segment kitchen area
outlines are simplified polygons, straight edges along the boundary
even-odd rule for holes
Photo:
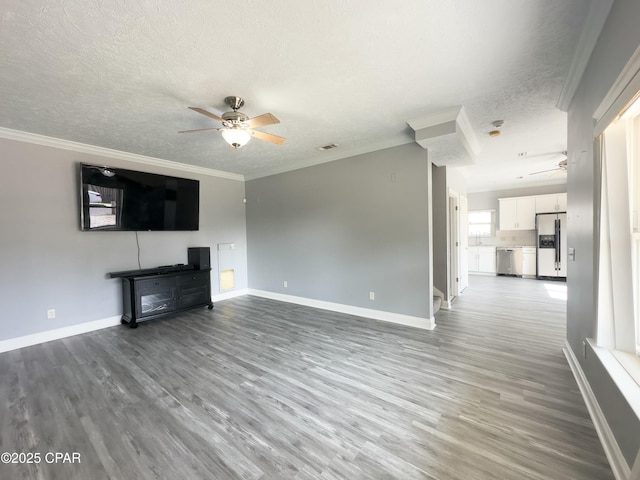
[[[468,273],[478,275],[498,275],[549,280],[566,280],[567,249],[566,244],[566,219],[567,197],[565,192],[546,194],[497,198],[499,208],[475,209],[471,205],[468,214]]]

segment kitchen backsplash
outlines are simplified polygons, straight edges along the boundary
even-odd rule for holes
[[[468,239],[468,245],[471,246],[483,245],[490,246],[536,246],[536,239],[535,230],[496,230],[496,237],[482,237],[470,236]]]

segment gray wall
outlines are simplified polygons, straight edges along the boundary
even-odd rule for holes
[[[576,261],[568,264],[568,288],[567,339],[580,363],[627,461],[631,465],[640,445],[640,422],[630,408],[593,352],[589,352],[586,359],[582,355],[582,340],[595,337],[596,311],[595,293],[597,284],[596,269],[596,210],[594,200],[597,196],[598,169],[594,163],[593,144],[593,115],[620,73],[640,44],[640,30],[637,25],[640,14],[640,3],[636,0],[616,0],[568,111],[568,132],[569,170],[567,190],[568,194],[568,245],[576,250]]]
[[[255,289],[426,318],[432,318],[430,248],[430,187],[431,167],[425,150],[413,143],[246,182],[249,286]],[[375,301],[369,301],[369,291],[375,291]],[[284,288],[283,281],[288,281],[288,288]]]
[[[498,216],[499,212],[499,198],[503,198],[541,195],[567,192],[567,187],[565,183],[560,185],[552,185],[536,187],[529,187],[517,189],[511,189],[495,191],[468,193],[468,207],[469,211],[476,210],[495,209]]]
[[[213,265],[217,270],[216,243],[236,242],[239,262],[236,271],[236,288],[247,288],[244,182],[189,173],[49,147],[0,139],[1,168],[0,181],[0,260],[2,271],[0,278],[0,302],[3,308],[0,318],[0,341],[63,327],[121,315],[122,310],[119,280],[106,278],[108,272],[138,268],[135,232],[82,232],[79,228],[79,187],[77,163],[86,162],[198,179],[201,191],[200,230],[196,232],[139,232],[142,268],[187,262],[187,248],[191,246],[210,246]],[[216,273],[212,277],[212,291],[215,296],[219,289]],[[47,319],[47,309],[56,309],[56,319]]]

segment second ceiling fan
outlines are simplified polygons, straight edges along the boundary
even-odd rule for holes
[[[251,118],[238,110],[244,105],[244,100],[236,96],[227,96],[224,101],[232,110],[221,115],[221,117],[209,112],[203,108],[195,107],[187,107],[192,110],[209,117],[222,123],[222,127],[218,127],[180,131],[177,133],[190,133],[214,130],[220,131],[223,137],[232,149],[237,149],[243,146],[253,137],[272,143],[280,145],[286,142],[286,138],[256,130],[254,128],[280,123],[278,119],[271,113],[267,113]]]
[[[559,152],[564,158],[558,162],[556,168],[539,171],[529,173],[529,175],[536,175],[544,173],[551,173],[550,177],[551,176],[555,176],[567,173],[567,167],[568,163],[567,158],[567,151]]]

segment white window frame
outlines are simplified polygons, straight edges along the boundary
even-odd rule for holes
[[[636,344],[636,355],[640,356],[640,97],[634,103],[635,113],[629,121],[628,142],[627,147],[632,159],[629,163],[630,205],[630,221],[632,249],[631,256],[633,283],[635,322]]]
[[[635,96],[631,105],[620,118],[627,123],[627,138],[629,193],[630,232],[631,236],[631,259],[633,302],[635,322],[635,354],[640,357],[640,91]]]
[[[477,210],[472,210],[468,211],[468,236],[477,238],[481,237],[486,238],[495,237],[496,233],[495,223],[496,223],[496,209],[479,209]],[[472,218],[474,213],[490,213],[490,222],[472,222]],[[473,225],[489,225],[489,235],[482,235],[474,232]]]
[[[605,351],[609,352],[615,360],[640,387],[640,211],[640,91],[633,99],[604,131],[604,142],[601,149],[602,171],[602,181],[600,215],[601,220],[599,266],[598,322],[596,336],[595,349],[603,361]]]
[[[594,139],[599,137],[611,123],[620,117],[620,113],[625,111],[627,106],[632,104],[640,95],[640,47],[638,47],[611,87],[594,113]],[[595,345],[595,340],[587,339],[604,367],[638,418],[640,418],[640,356],[636,355],[633,347],[627,352]],[[640,450],[631,466],[631,474],[625,475],[626,462],[618,459],[612,462],[612,467],[619,465],[616,476],[621,475],[634,480],[640,480]],[[635,336],[633,344],[637,345],[640,340],[640,325],[635,323]],[[631,244],[636,246],[635,254],[637,255],[637,233],[631,233]],[[636,255],[635,268],[637,274],[640,266]],[[637,308],[639,304],[637,299],[632,304],[633,308]],[[634,286],[634,294],[638,296],[638,286]],[[613,457],[607,452],[607,456],[611,462]],[[600,328],[600,317],[596,328]],[[637,176],[634,185],[638,185]],[[629,257],[629,264],[634,260]],[[634,255],[632,247],[630,254]]]

